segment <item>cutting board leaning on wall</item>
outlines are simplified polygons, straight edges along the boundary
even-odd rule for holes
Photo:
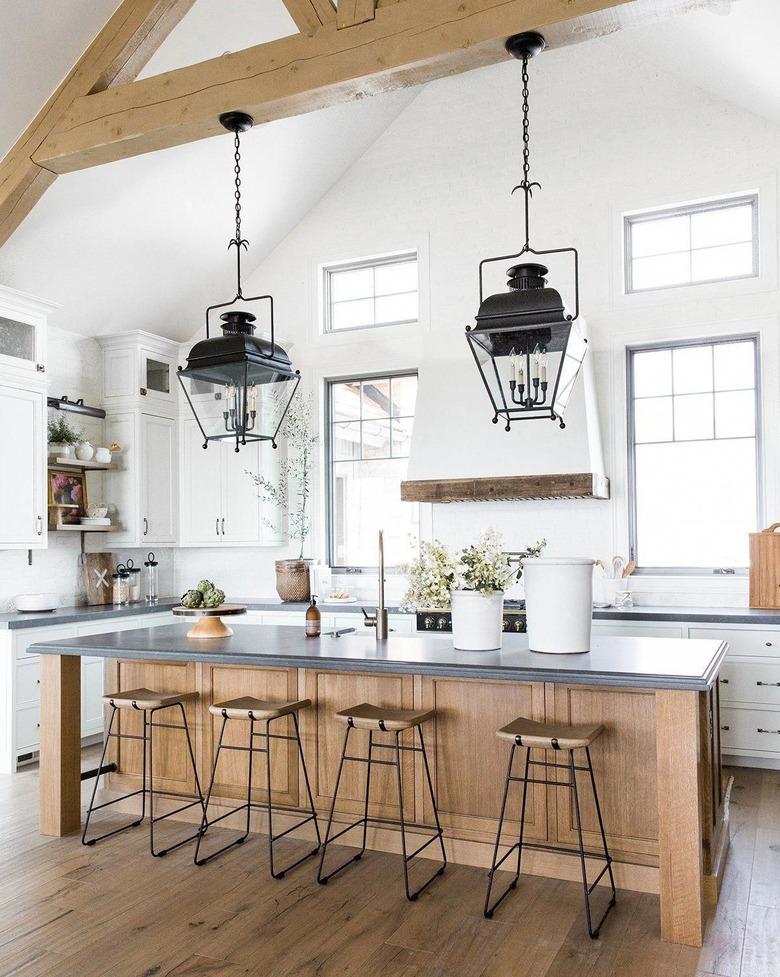
[[[114,571],[114,565],[112,553],[87,553],[82,555],[82,570],[85,595],[87,605],[94,605],[108,604],[112,602],[112,575]]]

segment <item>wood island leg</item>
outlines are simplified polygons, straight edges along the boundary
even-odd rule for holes
[[[79,656],[59,655],[41,655],[40,797],[40,832],[45,835],[60,836],[79,831],[81,826],[80,773],[81,725],[81,660]]]
[[[660,690],[656,694],[657,781],[658,788],[661,936],[664,941],[698,947],[702,945],[704,932],[704,907],[701,796],[700,774],[701,752],[699,718],[699,697],[697,692]]]

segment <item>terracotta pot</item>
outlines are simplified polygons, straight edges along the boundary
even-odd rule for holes
[[[296,602],[309,601],[311,596],[309,570],[309,560],[279,560],[275,562],[276,574],[276,589],[282,601],[289,602]]]

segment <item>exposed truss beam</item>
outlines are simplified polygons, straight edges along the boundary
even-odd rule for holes
[[[34,158],[42,166],[54,172],[63,173],[193,141],[220,133],[218,114],[233,109],[245,110],[261,123],[408,86],[507,59],[503,43],[508,35],[528,28],[542,29],[624,5],[625,0],[405,0],[377,9],[374,19],[340,31],[331,23],[309,35],[298,34],[75,100],[74,104]],[[682,5],[690,0],[636,0],[626,6],[669,4]]]
[[[375,0],[339,0],[337,14],[337,25],[339,29],[349,27],[369,21],[373,19],[375,15]]]
[[[336,18],[336,10],[331,0],[282,0],[300,32],[309,33],[316,30],[325,25],[333,22]]]
[[[134,78],[174,27],[191,7],[195,0],[123,0],[113,15],[16,143],[0,163],[0,246],[4,243],[55,179],[55,174],[33,162],[34,155],[76,98],[104,90],[110,85],[129,81]]]

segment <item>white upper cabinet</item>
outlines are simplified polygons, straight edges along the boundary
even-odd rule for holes
[[[177,494],[177,464],[176,421],[172,418],[144,414],[140,416],[141,460],[140,508],[142,541],[156,544],[175,543],[177,536],[178,507]]]
[[[3,460],[0,478],[0,549],[41,549],[47,546],[46,465],[46,439],[44,425],[46,392],[0,383],[0,456]]]
[[[103,401],[107,412],[134,406],[150,414],[176,416],[179,383],[176,377],[176,366],[178,358],[178,344],[142,331],[137,331],[116,336],[99,337],[103,350]]]
[[[177,495],[177,453],[176,420],[132,410],[106,415],[105,436],[107,443],[117,442],[121,449],[115,456],[112,469],[104,474],[105,497],[111,508],[112,521],[119,529],[110,538],[111,546],[171,545],[176,542],[178,500]]]
[[[278,470],[278,452],[266,444],[248,444],[235,453],[235,442],[211,443],[203,450],[203,437],[194,418],[186,417],[181,421],[180,492],[181,508],[180,543],[184,546],[253,545],[278,545],[285,540],[265,524],[265,515],[276,525],[273,512],[260,501],[255,484],[250,475],[263,469],[269,478]]]
[[[0,375],[11,373],[21,376],[45,373],[46,353],[46,316],[57,307],[15,290],[0,286]]]

